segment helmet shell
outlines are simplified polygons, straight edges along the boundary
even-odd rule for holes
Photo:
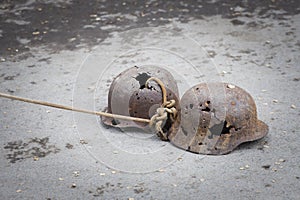
[[[180,101],[181,111],[181,123],[177,130],[170,133],[169,140],[175,145],[179,147],[195,153],[206,154],[212,154],[216,155],[229,153],[240,144],[244,142],[256,140],[265,136],[268,132],[268,126],[263,122],[257,119],[257,114],[255,102],[249,93],[237,86],[226,83],[201,83],[187,90]]]
[[[167,100],[175,99],[176,103],[176,108],[179,109],[179,97],[178,88],[175,80],[171,73],[160,67],[147,66],[139,67],[135,66],[124,71],[114,78],[109,90],[108,97],[108,106],[105,110],[106,112],[116,114],[134,117],[149,119],[156,113],[156,109],[162,105],[162,92],[160,87],[157,83],[150,81],[148,89],[145,85],[146,81],[151,77],[155,77],[163,81],[165,85],[167,93]],[[102,116],[101,119],[104,124],[111,126],[122,128],[131,127],[135,127],[143,129],[148,129],[148,123],[120,120]],[[164,129],[169,129],[171,125],[170,124]]]

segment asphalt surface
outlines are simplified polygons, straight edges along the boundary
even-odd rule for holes
[[[249,1],[145,1],[44,1],[22,0],[18,1],[2,0],[0,4],[0,92],[92,110],[103,110],[107,103],[107,93],[113,78],[124,70],[135,65],[164,67],[172,73],[178,84],[180,96],[192,86],[200,82],[223,81],[238,85],[250,93],[256,102],[259,119],[269,125],[269,134],[259,141],[243,144],[229,154],[220,156],[206,156],[186,152],[158,139],[155,135],[145,134],[139,131],[125,132],[103,126],[98,117],[19,102],[1,98],[0,121],[0,174],[0,199],[193,199],[300,199],[299,119],[300,43],[300,2],[291,0]]]

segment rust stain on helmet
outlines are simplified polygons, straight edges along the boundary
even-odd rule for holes
[[[257,119],[256,105],[252,97],[244,90],[234,85],[225,83],[200,83],[185,92],[180,102],[181,110],[181,121],[177,128],[171,132],[168,138],[174,145],[194,153],[218,155],[219,154],[225,154],[230,152],[240,144],[244,142],[257,140],[265,136],[268,132],[268,126],[263,122]]]
[[[160,107],[162,103],[162,92],[160,86],[154,82],[150,82],[147,88],[145,84],[148,79],[152,77],[156,77],[164,82],[166,88],[168,100],[173,99],[176,101],[176,108],[179,109],[179,96],[177,84],[172,74],[163,68],[150,66],[144,66],[142,67],[133,67],[126,70],[119,74],[113,81],[110,87],[108,95],[108,106],[105,111],[109,113],[141,118],[150,119],[155,113],[158,107]],[[135,127],[142,129],[149,129],[148,123],[120,120],[107,117],[101,117],[102,122],[107,125],[120,128]],[[164,131],[169,132],[172,126],[168,120],[164,126]]]

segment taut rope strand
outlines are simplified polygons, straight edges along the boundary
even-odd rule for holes
[[[8,98],[9,99],[16,100],[29,103],[41,105],[61,109],[79,112],[84,113],[97,115],[109,117],[123,120],[134,121],[139,122],[150,123],[150,120],[148,119],[139,118],[121,115],[114,114],[103,112],[99,112],[81,109],[71,107],[57,104],[52,103],[48,102],[35,100],[27,98],[20,97],[2,93],[0,93],[0,97]]]

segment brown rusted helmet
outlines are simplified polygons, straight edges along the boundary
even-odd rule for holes
[[[162,91],[160,87],[157,83],[150,81],[147,88],[146,82],[149,78],[154,77],[163,81],[167,92],[167,100],[175,99],[176,103],[175,107],[179,108],[179,98],[178,88],[175,80],[171,73],[164,69],[159,67],[148,66],[138,67],[135,66],[124,71],[114,78],[109,90],[108,99],[108,106],[105,111],[105,112],[127,116],[149,119],[154,115],[162,103]],[[102,116],[101,118],[103,123],[110,126],[122,128],[129,127],[135,127],[143,129],[149,129],[148,123],[139,122],[122,120]],[[170,121],[167,121],[163,128],[164,132],[168,132],[172,125]]]
[[[256,140],[265,136],[268,132],[268,126],[263,122],[257,119],[256,105],[252,97],[244,90],[234,85],[225,83],[200,83],[185,92],[180,102],[181,110],[181,122],[176,131],[172,131],[169,135],[168,138],[174,145],[195,153],[206,154],[225,154],[230,152],[240,144],[244,142]]]

